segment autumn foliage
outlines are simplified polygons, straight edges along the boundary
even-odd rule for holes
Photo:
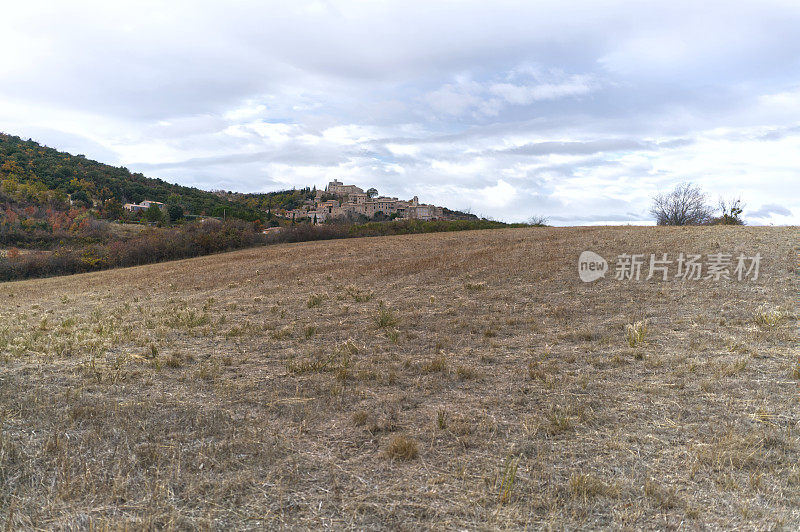
[[[130,266],[193,257],[252,246],[267,242],[257,225],[239,220],[218,221],[213,219],[167,229],[151,228],[132,238],[93,243],[80,247],[58,247],[53,250],[30,251],[22,253],[14,249],[7,252],[5,257],[0,257],[0,280],[4,281],[28,278],[79,273],[115,267]]]

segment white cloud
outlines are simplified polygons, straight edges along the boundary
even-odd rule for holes
[[[490,80],[482,82],[466,79],[462,76],[454,83],[448,83],[425,95],[424,99],[434,111],[446,115],[459,116],[471,114],[476,116],[495,117],[505,108],[511,106],[524,106],[536,102],[575,97],[587,94],[596,89],[596,84],[589,75],[573,75],[566,77],[560,74],[543,75],[541,70],[533,68],[529,65],[525,65],[500,73],[496,77],[506,80],[518,78],[525,74],[530,76],[515,83]]]
[[[473,82],[468,82],[457,84],[449,84],[445,85],[440,88],[425,95],[425,99],[434,111],[445,114],[457,116],[466,114],[469,111],[481,108],[485,114],[496,115],[496,111],[490,103],[481,98],[483,88],[480,84]]]
[[[588,76],[574,75],[564,82],[556,83],[548,83],[529,85],[519,85],[508,83],[502,83],[492,84],[489,88],[489,92],[502,98],[512,105],[526,105],[536,101],[550,100],[587,94],[593,90],[593,86]]]
[[[517,191],[512,185],[503,180],[498,180],[496,185],[482,188],[477,191],[476,199],[481,198],[484,203],[489,207],[494,208],[502,208],[513,202],[517,197]]]

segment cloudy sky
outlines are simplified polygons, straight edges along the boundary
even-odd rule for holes
[[[508,221],[521,221],[535,215],[547,216],[552,224],[646,223],[650,197],[685,180],[700,184],[715,200],[740,196],[746,204],[745,219],[752,224],[800,224],[800,4],[796,1],[680,1],[647,2],[462,0],[342,1],[333,0],[229,1],[42,2],[31,0],[4,4],[0,27],[0,131],[32,138],[48,145],[170,181],[211,189],[265,191],[324,184],[335,178],[403,198],[418,195],[421,200]]]

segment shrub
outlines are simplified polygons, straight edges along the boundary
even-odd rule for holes
[[[0,257],[0,280],[7,280],[79,273],[114,267],[123,267],[192,257],[242,248],[265,242],[264,235],[256,232],[254,224],[237,220],[229,220],[224,223],[214,220],[196,222],[172,229],[149,229],[129,240],[117,240],[104,244],[93,244],[77,250],[65,247],[58,248],[51,252],[28,253],[11,260],[5,257]]]
[[[360,289],[354,285],[350,285],[345,288],[346,294],[350,297],[356,302],[367,302],[371,300],[374,296],[373,292],[366,289]]]
[[[744,222],[741,217],[744,207],[740,199],[728,200],[720,199],[718,204],[721,212],[721,215],[712,219],[711,223],[715,225],[744,225]]]
[[[59,224],[79,228],[66,230],[51,227],[40,228],[35,224],[29,228],[9,227],[0,228],[0,243],[6,247],[19,246],[52,249],[59,241],[65,244],[49,253],[27,253],[12,261],[0,256],[0,281],[46,276],[71,274],[116,267],[124,267],[193,257],[259,245],[345,238],[515,227],[522,227],[526,224],[508,224],[487,220],[403,220],[357,224],[300,224],[267,234],[261,234],[259,222],[248,222],[234,218],[223,221],[207,219],[168,229],[149,228],[133,238],[113,240],[108,222],[92,219],[85,209],[72,209]],[[347,294],[359,302],[372,300],[372,291],[352,291]],[[168,216],[155,206],[148,214],[160,224]],[[89,244],[97,244],[84,254],[79,250]],[[172,214],[177,215],[177,207],[172,209]]]
[[[310,295],[307,301],[307,308],[313,308],[320,305],[324,300],[328,298],[328,293],[318,293]]]
[[[424,362],[421,366],[421,370],[425,373],[445,372],[447,369],[447,360],[444,356],[440,356]]]
[[[382,301],[379,307],[378,313],[375,317],[375,322],[377,327],[380,328],[392,327],[398,323],[399,319],[393,314],[391,310],[387,308]]]
[[[395,436],[390,442],[385,451],[386,454],[389,458],[398,460],[409,461],[415,459],[418,455],[419,451],[417,442],[409,437],[401,434]]]

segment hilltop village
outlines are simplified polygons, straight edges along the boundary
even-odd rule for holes
[[[283,211],[281,215],[293,221],[307,220],[317,224],[338,219],[352,220],[365,219],[373,220],[414,219],[424,220],[447,219],[453,217],[448,210],[438,206],[419,203],[418,197],[414,196],[411,200],[400,200],[395,197],[378,196],[374,187],[366,191],[355,185],[346,185],[337,180],[332,180],[323,191],[318,189],[313,198],[305,201],[303,205],[295,209]]]

